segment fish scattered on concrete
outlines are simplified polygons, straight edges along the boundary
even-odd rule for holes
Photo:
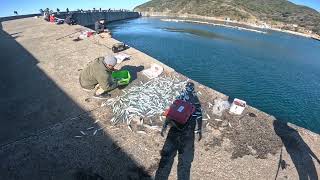
[[[216,121],[220,122],[224,120],[219,119],[215,119],[215,121]]]
[[[82,138],[82,136],[75,136],[75,138]]]
[[[82,131],[79,132],[83,135],[86,135],[86,133]]]
[[[161,115],[165,109],[169,107],[173,101],[180,93],[183,88],[184,88],[187,81],[180,81],[179,79],[172,77],[159,77],[151,80],[143,84],[129,88],[128,90],[123,90],[123,95],[106,101],[107,106],[113,107],[112,108],[113,117],[110,121],[114,124],[123,123],[130,125],[132,119],[137,117],[147,119],[152,123],[152,119],[153,117]]]
[[[149,129],[159,131],[160,133],[161,129],[159,126],[152,126],[145,124],[143,126]]]
[[[97,120],[93,123],[95,124],[99,122],[101,120]]]

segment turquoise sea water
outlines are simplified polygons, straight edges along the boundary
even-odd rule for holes
[[[320,41],[305,38],[278,32],[270,31],[266,34],[244,31],[223,27],[177,22],[164,22],[157,18],[141,18],[137,19],[111,23],[109,27],[113,33],[113,37],[130,45],[159,60],[192,79],[204,84],[233,98],[236,97],[247,101],[249,105],[253,106],[275,116],[277,119],[290,122],[309,129],[320,134]]]

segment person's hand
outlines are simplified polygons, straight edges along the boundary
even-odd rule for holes
[[[115,83],[114,81],[115,87],[119,87],[120,85],[119,81],[115,81]]]

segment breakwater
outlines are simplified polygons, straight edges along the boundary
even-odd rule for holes
[[[1,161],[0,176],[4,179],[72,179],[74,174],[88,169],[106,179],[117,179],[140,178],[142,173],[153,176],[159,164],[160,152],[166,139],[161,137],[157,131],[141,128],[132,127],[132,131],[125,125],[111,126],[110,121],[113,116],[110,108],[101,106],[101,102],[90,99],[91,95],[81,89],[78,81],[79,75],[79,70],[84,68],[90,61],[97,57],[112,53],[109,47],[118,41],[112,38],[102,38],[94,36],[81,41],[72,41],[80,34],[76,34],[59,40],[55,39],[85,28],[81,26],[55,25],[36,18],[25,18],[25,19],[3,22],[0,32],[0,40],[1,58],[4,62],[1,67],[3,86],[1,96],[1,109],[0,116],[3,120],[0,127],[0,153]],[[195,142],[191,172],[192,179],[260,179],[274,179],[280,161],[286,163],[287,168],[283,170],[279,168],[278,179],[298,179],[297,170],[300,174],[307,175],[312,179],[316,179],[320,171],[318,164],[312,161],[310,154],[320,157],[320,144],[319,136],[301,128],[285,126],[274,123],[275,118],[249,106],[241,116],[231,115],[227,111],[221,116],[214,115],[209,103],[217,99],[228,99],[228,97],[212,89],[195,82],[205,119],[203,121],[203,140]],[[183,81],[188,80],[184,76],[142,52],[132,47],[123,52],[131,56],[130,60],[122,62],[115,68],[131,70],[133,81],[124,91],[149,82],[140,70],[149,68],[151,63],[157,63],[164,67],[163,75],[173,77]],[[112,98],[125,94],[122,90],[116,90],[111,92]],[[176,179],[176,168],[172,168],[170,179]],[[151,120],[155,122],[162,123],[159,118],[155,116]],[[94,129],[100,129],[96,134]],[[148,119],[144,124],[150,123]]]

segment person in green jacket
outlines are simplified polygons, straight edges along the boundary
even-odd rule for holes
[[[109,96],[108,92],[112,91],[118,87],[118,85],[117,81],[113,79],[111,75],[117,62],[116,58],[112,55],[106,55],[108,56],[96,58],[94,61],[90,62],[86,68],[81,71],[79,79],[80,84],[82,88],[86,91],[93,91],[97,86],[98,88],[93,97],[97,99],[107,99]]]

